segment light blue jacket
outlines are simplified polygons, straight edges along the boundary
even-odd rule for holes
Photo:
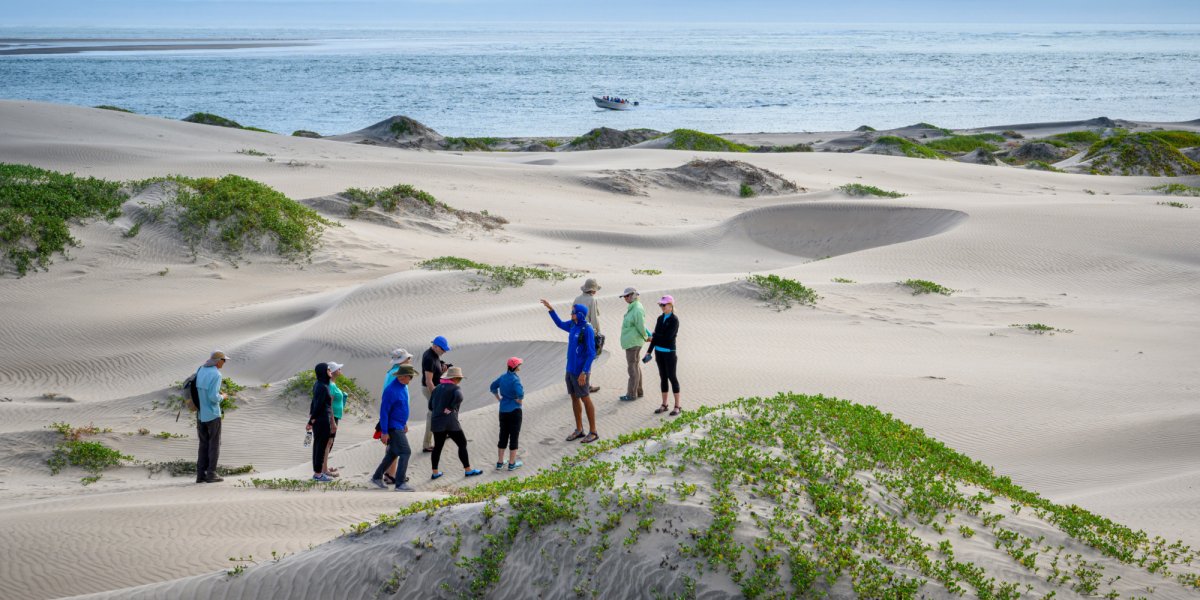
[[[220,392],[222,379],[221,373],[216,366],[202,367],[197,371],[196,380],[196,387],[199,394],[200,403],[199,418],[200,422],[208,422],[222,417]]]

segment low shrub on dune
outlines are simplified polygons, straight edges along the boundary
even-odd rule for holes
[[[875,186],[855,183],[850,183],[839,187],[838,190],[853,197],[865,197],[872,196],[876,197],[895,198],[905,197],[907,194],[882,189]]]
[[[1114,136],[1093,144],[1084,158],[1091,161],[1091,170],[1092,174],[1115,175],[1179,176],[1200,174],[1200,165],[1183,154],[1174,146],[1160,136],[1165,132],[1144,132]]]
[[[667,149],[678,150],[706,151],[719,152],[751,152],[750,147],[725,139],[715,135],[688,129],[677,129],[668,134],[672,139]]]
[[[926,146],[898,136],[884,136],[876,139],[875,144],[885,146],[892,146],[896,148],[905,156],[914,158],[937,159],[945,158],[936,151]]]
[[[967,153],[981,148],[991,152],[996,152],[1000,148],[993,143],[1005,141],[1002,135],[987,133],[983,134],[958,135],[930,140],[924,143],[925,147],[941,152],[958,153]]]
[[[475,291],[487,284],[488,290],[496,292],[509,287],[521,287],[530,279],[558,282],[566,279],[573,274],[563,271],[537,267],[492,265],[454,256],[443,256],[419,262],[417,266],[425,269],[442,271],[449,270],[472,270],[482,278],[470,291]]]

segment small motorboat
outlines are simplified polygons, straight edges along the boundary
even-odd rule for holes
[[[597,107],[612,110],[633,110],[639,106],[639,102],[629,100],[629,99],[612,96],[606,96],[600,97],[592,96]]]

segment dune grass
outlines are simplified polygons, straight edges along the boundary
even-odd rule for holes
[[[455,256],[443,256],[419,262],[418,267],[431,270],[473,270],[482,278],[478,286],[472,287],[470,291],[476,291],[486,285],[490,291],[497,292],[510,287],[522,287],[528,279],[534,279],[555,282],[563,281],[573,274],[559,270],[536,267],[490,265]]]
[[[241,484],[245,487],[252,487],[256,489],[264,489],[303,492],[315,490],[326,491],[340,491],[366,489],[363,485],[355,484],[340,480],[335,480],[331,482],[321,482],[310,479],[280,478],[265,479],[261,478],[252,478],[247,482],[242,480]]]
[[[345,409],[347,413],[354,414],[365,417],[370,415],[373,398],[370,392],[360,386],[355,379],[342,374],[335,378],[334,382],[342,392],[346,394]],[[312,397],[313,389],[316,382],[316,375],[314,369],[306,369],[299,372],[291,378],[281,394],[286,398],[288,407],[295,398],[302,398],[309,401]]]
[[[1085,157],[1092,160],[1091,170],[1092,174],[1113,175],[1136,175],[1169,176],[1194,175],[1200,174],[1200,164],[1183,155],[1177,148],[1159,136],[1165,132],[1149,132],[1119,135],[1108,138],[1094,144],[1090,147]]]
[[[239,259],[247,249],[265,250],[264,241],[279,256],[292,261],[308,260],[319,246],[325,229],[337,225],[321,216],[312,209],[293,200],[267,185],[236,175],[229,175],[219,178],[190,178],[175,176],[145,180],[136,185],[143,186],[162,181],[173,182],[178,186],[178,194],[168,205],[176,210],[175,224],[194,255],[203,247],[212,246],[233,260]]]
[[[739,189],[739,196],[743,198],[748,198],[753,197],[757,195],[756,191],[751,186],[746,183],[741,183]]]
[[[1033,597],[1053,597],[1056,593],[1116,597],[1119,577],[1105,577],[1105,567],[1119,563],[1143,570],[1167,584],[1198,585],[1192,565],[1200,556],[1185,544],[1147,535],[1075,506],[1057,505],[873,407],[825,397],[781,393],[773,398],[744,398],[717,408],[701,407],[656,427],[602,440],[533,475],[460,488],[451,496],[418,502],[377,518],[379,526],[390,529],[410,519],[427,520],[449,506],[483,503],[472,529],[427,527],[413,546],[458,557],[456,572],[440,574],[444,592],[461,597],[485,598],[501,580],[507,556],[517,544],[563,536],[593,559],[576,571],[588,596],[598,565],[612,552],[631,551],[647,531],[671,532],[669,505],[703,507],[709,522],[683,522],[670,546],[648,550],[667,567],[647,597],[696,597],[696,578],[727,577],[745,598],[825,597],[840,580],[859,598],[912,598],[942,594],[1013,600],[1041,587]],[[994,548],[999,563],[978,564],[969,558],[984,547]],[[542,551],[534,570],[556,570],[560,557]],[[976,536],[987,544],[959,557],[954,551]],[[368,526],[354,522],[347,535],[369,535]],[[1019,514],[1024,522],[1034,518],[1042,537],[1033,538]],[[672,484],[646,484],[657,474],[674,479]],[[1086,549],[1103,560],[1085,560],[1077,549]]]
[[[747,280],[759,289],[760,298],[778,310],[785,310],[791,308],[794,303],[804,305],[814,306],[821,297],[812,289],[795,280],[774,275],[765,275],[753,274]]]
[[[668,149],[677,150],[707,151],[718,152],[751,152],[750,147],[725,139],[715,135],[689,129],[677,129],[668,134],[673,139],[667,147]]]
[[[99,105],[94,107],[95,108],[105,110],[120,112],[132,114],[136,114],[134,111],[120,107],[112,105]]]
[[[979,149],[984,149],[990,152],[996,152],[1000,148],[992,142],[1004,142],[1003,136],[991,133],[981,133],[983,134],[957,135],[931,140],[924,143],[926,147],[940,152],[961,153],[967,153]]]
[[[492,151],[494,146],[498,145],[504,141],[500,138],[492,137],[445,137],[444,139],[448,149],[455,150],[478,151]]]
[[[1082,130],[1078,131],[1068,132],[1049,136],[1043,140],[1049,143],[1061,142],[1067,145],[1085,145],[1089,146],[1102,140],[1102,136],[1098,132],[1090,130]]]
[[[1172,207],[1177,208],[1182,208],[1186,209],[1188,208],[1192,208],[1191,205],[1184,203],[1176,201],[1165,201],[1161,202],[1156,202],[1157,205]]]
[[[1066,172],[1044,161],[1034,160],[1026,163],[1025,168],[1035,170],[1058,173],[1064,173]]]
[[[875,186],[854,183],[850,183],[839,187],[837,189],[853,197],[865,197],[870,196],[890,198],[897,198],[904,197],[907,195],[899,192],[884,190]]]
[[[830,280],[835,283],[850,284],[856,283],[856,281],[846,278],[840,277],[836,277]]]
[[[173,477],[196,475],[197,465],[195,461],[183,460],[174,460],[159,462],[147,462],[142,464],[149,470],[151,475],[165,471]],[[216,473],[221,476],[232,476],[250,473],[254,471],[253,465],[245,465],[237,467],[222,466],[218,465]]]
[[[874,143],[887,146],[894,146],[900,149],[905,156],[914,158],[935,159],[943,159],[944,157],[936,151],[930,148],[902,137],[894,136],[884,136],[877,139]]]
[[[122,465],[125,461],[134,461],[133,457],[124,454],[100,442],[82,440],[83,436],[111,432],[111,429],[101,429],[90,424],[84,427],[75,427],[63,422],[55,422],[49,428],[55,430],[62,436],[62,440],[58,442],[47,461],[51,474],[56,475],[68,466],[80,467],[92,474],[81,478],[81,483],[85,486],[100,480],[103,471]]]
[[[398,184],[392,187],[367,189],[349,188],[340,194],[349,200],[366,208],[378,206],[383,210],[389,212],[395,212],[403,200],[408,199],[416,200],[434,208],[453,210],[446,204],[437,200],[432,194],[408,184]]]
[[[661,275],[662,271],[658,269],[632,269],[631,273],[635,275],[643,275],[654,276]]]
[[[1171,131],[1155,131],[1145,132],[1149,135],[1155,137],[1176,148],[1200,147],[1200,133],[1188,131],[1182,131],[1175,130]]]
[[[1025,324],[1013,324],[1009,327],[1022,329],[1040,335],[1045,334],[1053,335],[1056,333],[1072,333],[1073,330],[1055,328],[1051,326],[1041,323],[1027,323]]]
[[[1200,187],[1187,185],[1178,183],[1173,183],[1154,186],[1149,189],[1160,192],[1166,195],[1196,197],[1200,197]]]
[[[931,281],[918,279],[909,279],[901,283],[901,285],[908,287],[912,290],[913,295],[931,294],[931,293],[948,296],[952,294],[955,290],[941,285]]]
[[[186,122],[210,125],[224,127],[228,128],[243,129],[241,124],[233,120],[215,114],[204,112],[195,112],[184,118],[182,120]]]
[[[70,233],[70,225],[97,218],[111,221],[121,215],[121,206],[128,197],[120,183],[89,177],[79,177],[24,165],[0,163],[0,254],[1,266],[10,268],[22,277],[32,270],[47,270],[55,254],[66,256],[68,247],[77,247],[81,243]]]

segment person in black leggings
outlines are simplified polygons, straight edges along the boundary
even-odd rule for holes
[[[662,395],[662,404],[654,413],[659,414],[668,411],[668,392],[672,391],[674,395],[674,408],[669,412],[670,416],[678,416],[682,411],[680,393],[680,387],[676,373],[678,360],[676,342],[680,322],[674,312],[674,298],[667,294],[658,301],[663,313],[656,320],[655,327],[643,362],[649,362],[653,356],[656,362],[660,377],[660,387]]]
[[[313,463],[314,471],[313,480],[323,482],[329,482],[334,479],[323,472],[327,446],[333,433],[337,432],[337,424],[332,411],[332,398],[329,387],[331,381],[327,363],[319,363],[314,369],[316,380],[313,387],[309,418],[306,429],[314,433],[313,446]]]
[[[432,415],[431,428],[435,442],[431,458],[432,474],[430,479],[436,479],[444,475],[438,469],[441,453],[447,438],[451,439],[457,446],[459,459],[463,466],[465,476],[470,477],[482,474],[480,469],[471,469],[467,447],[467,441],[458,419],[459,410],[464,399],[459,384],[464,376],[460,367],[451,367],[442,374],[442,379],[452,380],[452,383],[442,383],[437,386],[431,396]]]

